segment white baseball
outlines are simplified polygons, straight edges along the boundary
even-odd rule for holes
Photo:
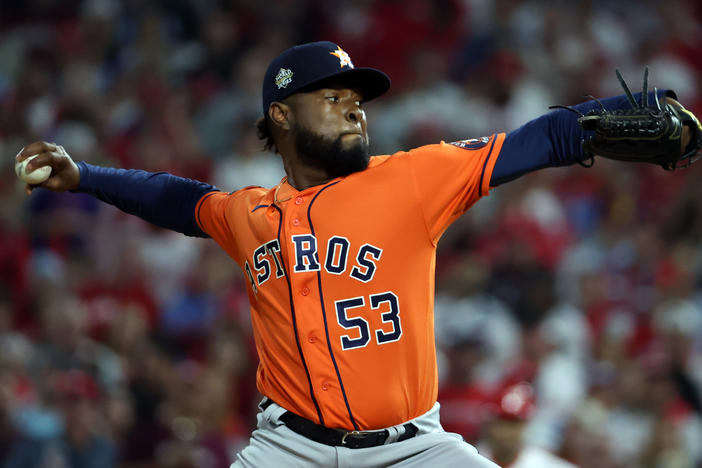
[[[51,166],[43,166],[30,172],[26,172],[26,165],[38,155],[33,155],[20,162],[15,162],[15,171],[18,177],[23,181],[29,184],[39,184],[45,181],[50,177],[52,170]]]

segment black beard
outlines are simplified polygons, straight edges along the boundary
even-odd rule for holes
[[[297,127],[295,134],[295,144],[298,155],[301,161],[308,165],[324,170],[330,178],[342,177],[367,169],[369,162],[369,144],[363,139],[355,145],[343,147],[342,135],[333,140],[320,136],[305,128]]]

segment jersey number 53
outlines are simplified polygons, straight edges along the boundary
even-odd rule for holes
[[[354,309],[358,309],[366,306],[365,297],[361,296],[342,300],[335,301],[336,318],[340,326],[347,330],[355,330],[354,333],[340,336],[343,351],[367,346],[371,342],[370,326],[368,321],[360,316],[349,316],[349,312],[353,313]],[[398,341],[402,335],[399,302],[398,298],[392,291],[369,295],[369,303],[371,311],[380,311],[380,316],[384,325],[374,331],[375,339],[378,345]]]

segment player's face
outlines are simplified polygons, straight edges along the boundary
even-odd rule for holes
[[[323,169],[331,177],[339,177],[363,170],[369,165],[369,143],[365,113],[361,106],[362,97],[359,92],[342,85],[331,85],[306,93],[299,93],[294,96],[294,108],[295,118],[293,122],[294,141],[298,155],[304,163]]]

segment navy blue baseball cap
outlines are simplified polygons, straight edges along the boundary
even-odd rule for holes
[[[262,91],[263,116],[266,116],[271,103],[282,100],[287,97],[306,88],[310,89],[316,84],[331,78],[342,78],[358,88],[365,102],[383,94],[389,89],[391,82],[389,77],[382,71],[372,68],[355,68],[348,54],[338,45],[328,41],[321,41],[298,45],[286,50],[271,62],[264,77]]]

